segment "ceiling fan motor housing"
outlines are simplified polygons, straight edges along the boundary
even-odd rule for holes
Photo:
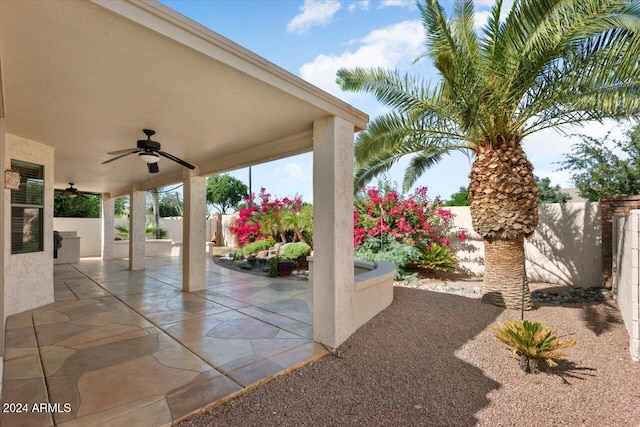
[[[146,151],[158,151],[162,148],[161,147],[160,143],[147,139],[149,140],[138,140],[137,143],[137,148],[142,149]]]

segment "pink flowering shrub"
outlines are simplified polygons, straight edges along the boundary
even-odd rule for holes
[[[467,239],[463,231],[456,234],[451,231],[454,216],[449,210],[441,208],[441,200],[429,201],[426,187],[418,188],[413,195],[405,197],[390,189],[384,194],[375,187],[364,188],[365,197],[361,197],[356,200],[354,214],[354,245],[358,255],[374,258],[376,254],[369,254],[371,248],[376,248],[376,243],[370,240],[380,241],[377,245],[381,247],[390,240],[416,248],[421,258],[406,261],[421,264],[426,268],[453,269],[456,260],[448,248],[452,241]],[[367,248],[362,251],[357,248]]]
[[[432,201],[428,198],[426,186],[419,188],[413,194],[406,197],[399,195],[397,191],[389,189],[383,192],[374,187],[364,188],[364,195],[355,199],[353,212],[354,230],[353,243],[356,248],[356,258],[372,260],[385,259],[393,261],[400,273],[406,264],[413,263],[432,269],[445,270],[452,269],[455,264],[455,257],[449,248],[452,243],[467,239],[463,231],[452,233],[453,215],[448,209],[443,209],[439,200]],[[229,229],[243,246],[262,239],[272,238],[276,241],[286,242],[311,240],[311,235],[313,228],[312,206],[303,204],[300,197],[278,199],[273,197],[262,187],[257,197],[252,194]]]
[[[244,207],[239,210],[238,216],[230,227],[230,231],[236,235],[239,243],[243,245],[267,238],[272,238],[276,241],[288,242],[299,240],[303,241],[309,239],[312,229],[312,212],[309,206],[303,205],[301,197],[297,196],[293,198],[272,198],[271,194],[267,193],[265,188],[261,188],[257,198],[252,194],[246,198]]]

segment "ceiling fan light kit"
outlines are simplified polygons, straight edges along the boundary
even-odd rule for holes
[[[137,153],[140,159],[147,164],[149,173],[159,173],[158,161],[160,156],[164,157],[190,169],[195,169],[195,166],[183,160],[168,153],[161,151],[161,146],[159,142],[151,140],[151,136],[155,135],[155,131],[150,129],[144,129],[143,131],[147,138],[146,140],[138,140],[136,148],[120,150],[107,153],[107,154],[117,156],[101,163],[106,164],[127,156],[133,154]]]
[[[152,152],[143,152],[138,154],[139,158],[143,161],[147,163],[155,163],[158,161],[159,157],[158,155]]]

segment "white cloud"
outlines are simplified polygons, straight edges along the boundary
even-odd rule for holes
[[[349,4],[348,9],[351,13],[357,10],[365,10],[365,11],[369,9],[370,1],[371,0],[361,0],[357,1],[354,1]]]
[[[474,20],[474,26],[476,30],[476,31],[482,29],[486,24],[488,20],[491,15],[490,11],[478,11],[475,13]]]
[[[284,176],[283,181],[287,181],[292,180],[298,182],[302,182],[306,181],[310,179],[310,175],[303,170],[302,166],[296,163],[286,163],[284,166],[276,168],[275,173],[277,175]]]
[[[342,4],[337,0],[305,0],[303,5],[300,8],[301,12],[297,15],[288,23],[287,28],[288,32],[298,33],[302,34],[307,32],[311,27],[319,25],[325,25],[329,23],[340,8]]]
[[[380,7],[398,7],[413,8],[416,4],[415,0],[383,0],[381,3]]]
[[[416,57],[423,53],[424,45],[424,36],[423,29],[419,21],[405,21],[385,28],[374,30],[362,39],[356,41],[357,48],[339,55],[331,54],[317,56],[314,61],[303,65],[300,69],[301,77],[326,91],[346,100],[351,94],[343,92],[335,82],[337,70],[342,67],[376,67],[391,68],[406,67],[410,65]]]
[[[547,129],[536,133],[527,137],[524,141],[524,147],[528,156],[534,164],[545,159],[553,159],[553,161],[560,161],[564,159],[564,155],[570,153],[573,144],[581,141],[580,135],[586,135],[598,139],[603,139],[611,130],[610,139],[620,139],[624,138],[624,133],[628,126],[619,124],[612,120],[606,120],[602,124],[595,122],[588,122],[581,126],[565,126],[558,129]]]
[[[488,8],[492,7],[495,3],[495,0],[474,0],[474,5],[478,8],[488,7]],[[504,3],[509,3],[508,1]],[[504,8],[504,4],[503,2],[503,6]]]

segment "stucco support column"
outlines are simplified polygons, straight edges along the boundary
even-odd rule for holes
[[[313,318],[314,340],[334,348],[341,344],[351,334],[352,315],[351,298],[354,282],[353,237],[353,143],[354,125],[338,117],[328,117],[314,121],[313,129],[313,174],[314,214],[313,295],[314,307]]]
[[[0,378],[2,378],[3,368],[5,319],[4,312],[4,308],[5,292],[4,288],[5,278],[5,262],[4,258],[9,250],[5,251],[5,224],[8,223],[4,219],[7,214],[4,204],[4,194],[0,194],[0,210],[3,220],[0,224]],[[0,165],[5,165],[5,124],[4,113],[1,92],[0,94]],[[3,191],[11,191],[4,189],[4,173],[0,173],[0,188]],[[2,392],[2,386],[0,383],[0,396]],[[0,88],[2,84],[2,79],[0,75]]]
[[[183,192],[184,196],[183,219],[183,291],[192,292],[205,289],[206,285],[206,178],[198,175],[198,170],[185,169],[183,177]]]
[[[109,260],[114,258],[115,234],[115,206],[114,199],[112,199],[108,193],[103,193],[101,200],[101,219],[102,225],[101,236],[102,240],[101,257],[104,260]]]
[[[129,270],[143,270],[145,266],[146,219],[146,191],[132,191],[130,194],[130,207],[129,230]]]

